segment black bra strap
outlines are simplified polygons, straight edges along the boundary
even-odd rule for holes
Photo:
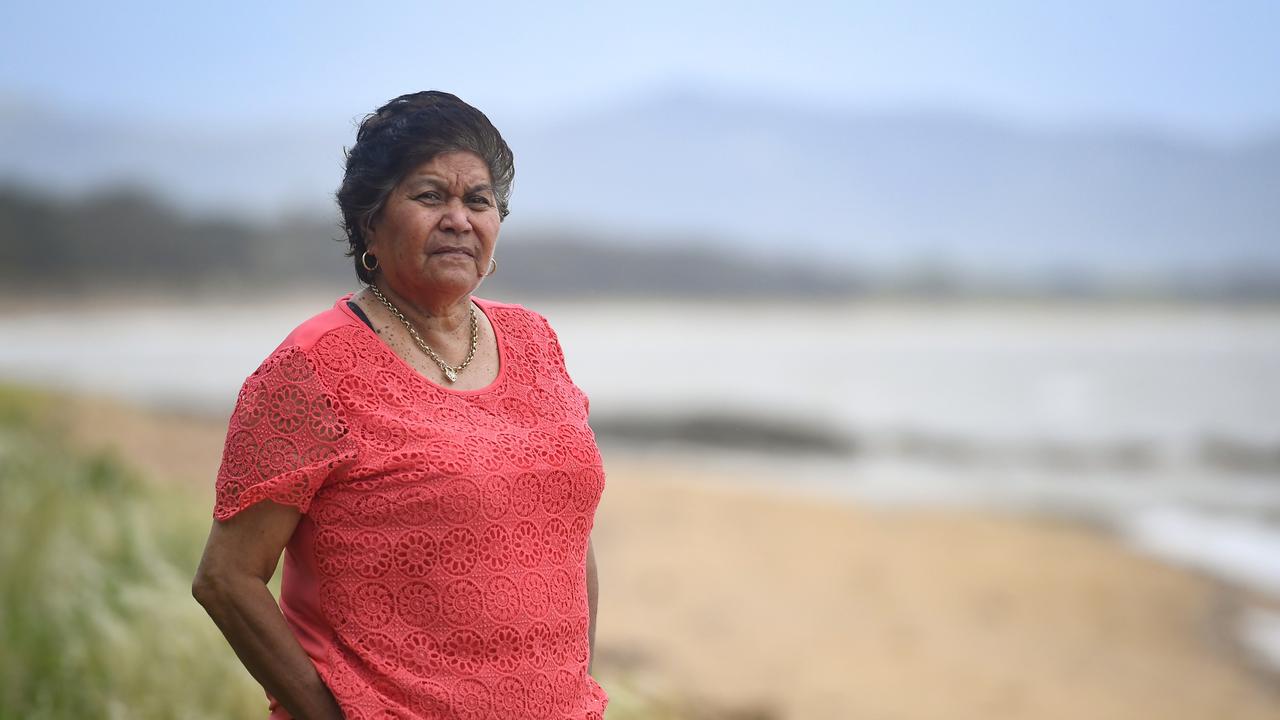
[[[362,321],[372,329],[374,329],[371,322],[361,307],[353,301],[348,300],[347,305]]]

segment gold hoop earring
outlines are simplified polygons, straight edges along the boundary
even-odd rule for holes
[[[373,272],[377,270],[379,266],[376,256],[373,256],[373,264],[371,267],[368,261],[370,256],[367,250],[362,253],[360,260],[361,264],[366,271]]]
[[[490,276],[496,272],[497,268],[497,263],[496,258],[492,257],[490,259],[490,265],[491,269],[484,275],[485,277]]]

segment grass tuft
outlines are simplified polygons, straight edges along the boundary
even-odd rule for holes
[[[0,719],[47,720],[66,718],[237,718],[266,716],[267,700],[190,593],[190,583],[209,521],[209,504],[195,493],[147,482],[113,451],[78,452],[71,449],[47,410],[50,400],[30,391],[0,386]]]

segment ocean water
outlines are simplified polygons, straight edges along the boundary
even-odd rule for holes
[[[560,336],[572,376],[591,398],[592,417],[606,441],[732,469],[765,482],[873,503],[989,507],[1080,516],[1108,526],[1140,550],[1280,597],[1280,308],[1172,305],[833,302],[527,302],[550,319]],[[274,301],[262,306],[184,302],[130,306],[65,306],[34,312],[0,312],[0,377],[119,396],[145,403],[227,413],[241,382],[297,322],[333,304],[333,295]],[[1240,626],[1261,659],[1280,658],[1276,616],[1258,611]],[[691,421],[711,430],[711,444],[680,436]]]

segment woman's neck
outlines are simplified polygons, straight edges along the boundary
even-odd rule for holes
[[[403,314],[429,344],[434,336],[438,340],[451,340],[464,335],[469,337],[471,318],[471,296],[469,292],[460,297],[448,298],[411,298],[398,293],[385,282],[375,282],[375,286],[392,305]],[[367,291],[371,301],[386,310],[385,306],[371,291]]]

